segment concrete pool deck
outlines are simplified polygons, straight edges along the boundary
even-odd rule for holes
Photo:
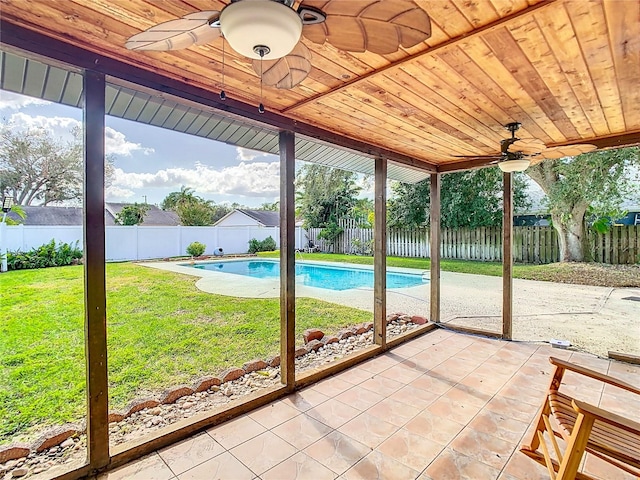
[[[640,355],[640,302],[629,300],[629,297],[640,297],[640,288],[611,288],[514,279],[513,324],[514,339],[533,341],[548,341],[552,338],[566,339],[579,348],[605,357],[608,350]],[[441,273],[441,321],[448,323],[496,331],[501,330],[502,278],[498,277],[447,272]],[[262,279],[189,267],[180,265],[188,262],[177,262],[147,262],[139,265],[200,277],[195,286],[203,291],[228,296],[251,298],[279,298],[279,279]],[[373,287],[339,291],[305,286],[296,284],[296,296],[313,298],[373,312]],[[428,283],[410,288],[387,289],[387,313],[398,312],[429,317],[429,304],[430,288]],[[422,270],[403,268],[388,268],[388,271],[417,274],[423,274]],[[304,260],[303,264],[336,265],[335,263]],[[372,269],[371,266],[340,263],[341,266],[351,266],[361,269]]]

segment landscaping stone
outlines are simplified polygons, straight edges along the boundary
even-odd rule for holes
[[[321,341],[323,345],[327,345],[333,343],[335,343],[339,341],[339,339],[337,336],[331,335],[326,335],[322,337]]]
[[[34,451],[39,452],[57,446],[69,437],[80,434],[81,432],[77,426],[72,424],[68,424],[63,426],[55,428],[46,432],[37,440],[33,443],[32,447]]]
[[[174,403],[161,405],[155,400],[145,399],[137,400],[131,404],[135,411],[119,421],[113,421],[109,423],[110,442],[116,445],[140,439],[166,426],[204,411],[214,410],[262,389],[280,385],[279,356],[268,360],[268,366],[261,370],[245,374],[243,369],[231,368],[229,378],[239,374],[235,379],[229,380],[223,385],[211,385],[208,390],[198,392],[194,387],[191,394],[181,397]],[[37,469],[41,473],[52,467],[82,462],[86,453],[86,436],[81,434],[71,441],[70,437],[59,440],[60,446],[56,445],[37,453],[24,446],[23,458],[6,461],[2,468],[8,473],[17,468],[28,468],[28,474],[33,475]],[[350,330],[342,330],[349,333],[343,338],[337,333],[338,341],[326,343],[318,340],[311,344],[312,350],[308,352],[306,347],[296,346],[296,371],[302,371],[317,368],[371,345],[374,332],[368,331],[355,337]],[[417,326],[409,321],[411,317],[407,316],[402,325],[399,318],[389,324],[387,330],[389,339]],[[0,449],[0,455],[9,450],[20,446],[15,445]],[[225,376],[211,377],[221,380]],[[83,431],[81,424],[77,431]],[[110,417],[114,414],[120,412],[111,412]]]
[[[11,474],[12,477],[14,478],[18,478],[26,476],[29,472],[30,471],[26,468],[22,467],[20,468],[14,469]]]
[[[206,376],[198,379],[194,384],[193,390],[196,392],[202,392],[210,389],[211,386],[219,386],[222,382],[220,378],[213,376]]]
[[[242,368],[232,367],[223,371],[220,376],[222,383],[230,382],[239,378],[243,376],[245,372]]]
[[[122,421],[126,416],[126,412],[123,412],[113,411],[108,413],[108,421],[109,423]]]
[[[324,335],[324,334],[321,330],[317,329],[308,329],[304,331],[303,336],[305,344],[309,343],[313,340],[320,340]]]
[[[174,403],[178,399],[194,393],[194,389],[185,385],[181,385],[176,387],[166,390],[161,397],[160,402],[162,404],[170,404]]]
[[[395,321],[399,318],[400,314],[396,313],[392,313],[392,314],[387,315],[386,319],[387,323],[388,324]]]
[[[422,325],[428,322],[428,321],[425,317],[421,316],[412,316],[411,318],[411,322],[417,325]]]
[[[340,339],[338,340],[342,340],[350,337],[354,335],[355,333],[350,329],[342,329],[338,331],[337,336]]]
[[[13,445],[0,447],[0,464],[6,463],[12,460],[19,459],[27,456],[30,452],[29,446],[22,444],[17,444]]]
[[[260,359],[256,359],[246,363],[242,367],[244,371],[248,373],[260,370],[262,370],[268,366],[268,364],[264,361]]]
[[[367,329],[366,330],[366,331],[370,331],[374,329],[374,323],[372,322],[366,322],[362,324],[363,328]]]
[[[365,325],[367,324],[360,324],[353,327],[352,328],[353,333],[356,335],[361,335],[367,332],[368,330]]]
[[[133,401],[128,404],[127,413],[125,414],[125,418],[130,416],[134,413],[138,412],[145,409],[152,408],[160,404],[160,402],[154,399],[147,398],[145,399],[138,399]]]
[[[307,352],[315,351],[319,349],[324,345],[320,340],[314,339],[307,343],[305,347]]]
[[[280,355],[277,355],[268,360],[267,363],[268,363],[270,367],[279,367],[281,362]]]
[[[60,444],[60,448],[63,449],[70,448],[68,447],[73,447],[75,444],[74,440],[72,438],[68,438]]]

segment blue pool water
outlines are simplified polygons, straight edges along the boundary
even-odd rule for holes
[[[304,285],[334,290],[344,290],[358,288],[373,288],[373,271],[349,267],[345,267],[305,264],[296,264],[296,282]],[[244,260],[242,261],[220,262],[205,263],[193,265],[184,264],[196,268],[259,278],[278,278],[280,274],[279,262],[272,260]],[[387,272],[387,288],[400,288],[416,286],[428,282],[422,275],[391,272]]]

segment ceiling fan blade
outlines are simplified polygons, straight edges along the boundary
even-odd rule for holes
[[[536,139],[519,139],[510,145],[509,151],[514,152],[520,152],[526,155],[537,154],[545,150],[546,148],[545,144],[541,141]]]
[[[282,58],[274,60],[263,60],[261,65],[261,60],[253,60],[252,66],[255,72],[260,75],[262,67],[262,79],[264,84],[270,86],[275,86],[281,89],[289,89],[294,87],[304,80],[311,70],[311,53],[307,47],[300,41],[294,48],[291,53]]]
[[[347,3],[343,0],[308,0],[303,2],[304,6],[308,6],[322,10],[327,16],[324,22],[304,26],[302,34],[311,41],[318,44],[329,43],[338,49],[350,52],[363,52],[367,51],[378,54],[388,54],[396,52],[401,46],[407,48],[412,47],[431,37],[431,23],[428,14],[411,0],[395,0],[391,1],[375,0],[351,0]]]
[[[542,159],[555,159],[572,156],[575,156],[592,151],[597,149],[596,145],[588,144],[576,144],[565,146],[548,148],[539,154]]]
[[[149,50],[162,51],[183,49],[195,45],[201,45],[211,42],[220,36],[220,29],[209,25],[219,17],[219,11],[200,11],[185,16],[181,18],[161,23],[129,38],[124,46],[131,50]]]

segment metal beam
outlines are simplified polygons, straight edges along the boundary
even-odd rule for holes
[[[513,204],[512,173],[504,172],[503,175],[503,243],[502,259],[503,265],[503,282],[502,335],[504,339],[512,340],[513,287],[512,268],[513,264],[512,249],[513,225]]]
[[[92,470],[99,469],[109,464],[108,398],[106,310],[105,263],[105,218],[104,214],[105,160],[105,74],[89,71],[83,75],[84,87],[84,166],[85,172],[84,195],[84,248],[85,346],[86,364],[88,461]]]
[[[281,131],[279,137],[280,161],[280,281],[281,367],[281,381],[292,391],[295,387],[295,231],[295,189],[294,185],[295,165],[295,134],[290,131]]]
[[[430,175],[430,322],[440,323],[440,262],[441,224],[440,220],[441,216],[441,200],[440,195],[441,175],[436,173]]]
[[[386,190],[387,176],[387,160],[381,157],[375,158],[375,194],[374,217],[374,342],[379,345],[384,349],[386,346],[386,252],[386,202],[387,194]]]

